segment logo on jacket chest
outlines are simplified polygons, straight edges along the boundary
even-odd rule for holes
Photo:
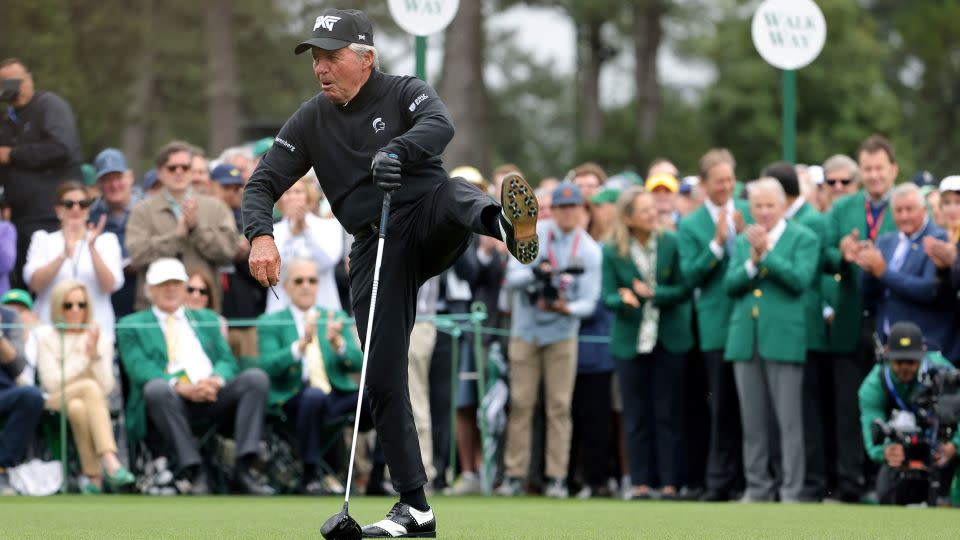
[[[376,117],[372,122],[372,127],[375,133],[379,133],[386,129],[386,124],[382,118],[383,117]]]

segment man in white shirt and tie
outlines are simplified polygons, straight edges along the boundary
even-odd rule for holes
[[[255,368],[240,372],[228,345],[222,336],[218,316],[211,311],[185,309],[187,273],[179,259],[161,258],[150,264],[145,276],[150,307],[123,318],[117,326],[117,338],[120,355],[131,384],[131,391],[127,403],[127,428],[130,439],[135,442],[143,438],[149,425],[158,431],[161,439],[175,452],[178,464],[190,480],[192,494],[207,494],[209,489],[192,428],[206,429],[216,424],[222,431],[232,434],[236,444],[235,486],[239,492],[257,495],[273,495],[273,489],[260,483],[250,474],[250,467],[257,455],[269,388],[269,379],[262,370]]]

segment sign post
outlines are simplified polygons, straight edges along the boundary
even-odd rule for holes
[[[816,59],[822,50],[826,39],[826,22],[821,10],[813,0],[765,0],[758,8],[752,19],[752,36],[755,47],[762,58],[769,64],[783,71],[783,104],[782,115],[784,160],[793,163],[796,159],[796,70],[803,68]]]
[[[391,15],[401,29],[415,36],[416,76],[422,80],[426,81],[426,60],[427,36],[442,31],[448,26],[455,16],[459,6],[459,0],[389,0],[388,5]]]

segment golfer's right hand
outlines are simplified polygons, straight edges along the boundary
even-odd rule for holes
[[[397,155],[383,151],[378,151],[374,157],[371,166],[373,180],[382,191],[394,191],[400,187],[401,177],[401,164]]]
[[[249,258],[249,266],[250,274],[264,287],[275,285],[279,282],[280,270],[280,256],[273,237],[268,235],[264,235],[254,238],[251,247]]]

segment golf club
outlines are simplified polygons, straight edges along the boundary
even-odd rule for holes
[[[391,200],[392,190],[385,190],[383,200],[373,281],[371,298],[363,352],[363,363],[361,368],[360,385],[355,417],[347,479],[345,490],[345,497],[342,511],[330,517],[321,528],[321,535],[328,540],[353,540],[361,538],[361,526],[348,514],[348,506],[351,489],[361,410],[373,324],[387,223]],[[393,189],[400,186],[396,185]]]

